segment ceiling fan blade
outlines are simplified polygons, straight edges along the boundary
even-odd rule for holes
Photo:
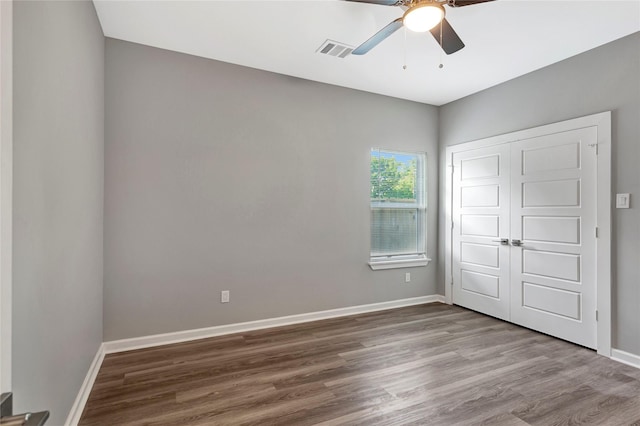
[[[431,33],[447,55],[449,55],[458,51],[465,47],[465,45],[446,19],[443,18],[440,24],[430,30]],[[441,34],[443,39],[441,41]],[[442,28],[442,34],[441,32],[441,26]]]
[[[352,55],[361,55],[365,54],[370,51],[370,50],[403,26],[402,18],[398,18],[389,24],[379,31],[374,35],[351,52]]]
[[[400,3],[398,0],[346,0],[344,1],[356,2],[373,4],[382,5],[392,6],[396,5]]]
[[[455,1],[449,0],[447,4],[452,7],[459,7],[468,6],[476,4],[494,1],[496,0],[453,0]]]

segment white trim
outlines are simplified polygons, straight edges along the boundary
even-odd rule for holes
[[[105,354],[113,353],[183,342],[224,335],[236,333],[289,325],[365,313],[436,302],[445,302],[442,295],[431,295],[412,298],[335,309],[267,319],[189,330],[118,340],[105,342],[103,346]]]
[[[452,164],[453,153],[508,143],[531,138],[552,134],[564,131],[596,126],[598,134],[597,181],[597,225],[599,229],[599,234],[596,241],[597,259],[597,308],[598,312],[597,331],[597,352],[604,356],[611,357],[611,202],[611,111],[600,113],[505,134],[450,146],[446,147],[445,166]],[[452,172],[446,173],[445,202],[446,213],[445,236],[445,297],[446,303],[452,303],[452,249],[451,245],[452,231],[452,201],[451,194],[453,182]]]
[[[13,82],[12,77],[13,71],[12,52],[13,36],[13,4],[11,0],[5,1],[0,0],[0,148],[0,392],[10,392],[12,387],[12,230],[12,168],[13,152],[12,106]]]
[[[97,352],[90,366],[84,381],[81,386],[78,394],[74,402],[65,422],[65,426],[76,426],[79,422],[85,406],[96,379],[98,373],[103,362],[105,354],[104,343],[102,343],[99,347]]]
[[[627,352],[617,349],[613,348],[611,351],[611,359],[624,364],[640,369],[640,356]]]
[[[445,238],[444,242],[445,246],[444,256],[445,258],[445,281],[444,285],[445,293],[445,303],[449,304],[453,304],[452,292],[453,278],[453,264],[449,255],[453,249],[452,243],[453,233],[452,234],[453,224],[452,218],[453,210],[453,196],[452,192],[453,184],[453,153],[448,146],[445,155],[445,161],[446,165],[445,174]]]
[[[612,355],[611,340],[612,321],[611,302],[611,247],[612,225],[611,215],[612,203],[612,188],[611,149],[612,145],[611,124],[611,111],[590,116],[593,123],[597,128],[597,184],[596,197],[597,201],[596,224],[598,231],[596,242],[597,260],[596,264],[597,308],[598,315],[597,320],[597,350],[598,354],[609,357]]]
[[[427,266],[431,260],[431,259],[423,255],[421,256],[416,256],[408,258],[393,258],[377,260],[371,260],[368,264],[372,270],[379,270],[401,268],[416,267],[420,267]]]

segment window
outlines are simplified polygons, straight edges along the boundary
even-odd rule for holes
[[[372,148],[370,168],[371,244],[370,263],[371,269],[383,269],[414,266],[425,266],[428,262],[426,255],[426,179],[425,170],[426,156],[421,153],[408,153],[385,151]]]

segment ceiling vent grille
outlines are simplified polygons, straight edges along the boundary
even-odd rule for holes
[[[352,52],[354,48],[343,43],[342,43],[327,39],[322,44],[315,52],[339,58],[344,58]]]

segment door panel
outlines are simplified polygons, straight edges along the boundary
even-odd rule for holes
[[[484,157],[474,158],[461,161],[461,179],[463,180],[480,178],[497,177],[499,176],[499,155],[490,155]]]
[[[581,224],[580,217],[556,217],[534,216],[522,216],[522,235],[524,240],[555,243],[580,244],[580,234]]]
[[[503,319],[509,319],[509,247],[500,244],[499,239],[508,235],[509,207],[509,164],[510,158],[508,146],[497,146],[458,153],[453,156],[454,175],[453,198],[453,219],[454,224],[452,242],[454,248],[453,265],[453,296],[456,304]]]
[[[461,234],[464,236],[482,236],[499,238],[499,215],[483,215],[461,214],[460,219]]]
[[[499,267],[499,247],[494,245],[471,243],[462,242],[461,245],[461,262],[463,263],[474,264],[482,266],[497,268]]]
[[[595,321],[596,297],[595,265],[596,157],[594,148],[589,146],[597,141],[596,128],[584,128],[511,143],[511,239],[522,240],[522,247],[511,247],[511,321],[524,326],[592,348],[596,347],[596,325]]]
[[[580,205],[580,181],[576,179],[570,180],[531,181],[522,183],[522,207],[550,207],[569,206],[574,207]]]
[[[499,207],[500,202],[499,192],[500,188],[499,185],[479,185],[477,186],[465,186],[461,188],[461,207]]]
[[[535,149],[530,149],[522,153],[522,171],[523,175],[529,175],[537,173],[570,169],[576,169],[580,167],[580,144],[572,142],[571,143]]]
[[[525,282],[523,285],[523,306],[543,312],[562,316],[576,320],[580,320],[580,293],[568,291],[556,288],[543,286]]]
[[[461,288],[463,291],[475,293],[479,295],[490,297],[499,300],[500,296],[500,280],[498,276],[488,274],[484,274],[463,269],[461,272]]]
[[[548,252],[526,249],[522,251],[522,273],[557,279],[561,279],[579,282],[580,278],[580,255],[552,252]]]

